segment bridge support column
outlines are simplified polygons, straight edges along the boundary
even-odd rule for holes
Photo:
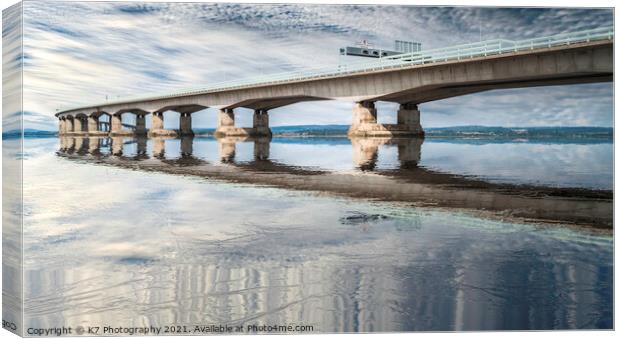
[[[416,104],[409,103],[405,104],[401,104],[398,111],[397,124],[377,124],[377,112],[373,102],[358,102],[353,111],[353,122],[347,134],[351,137],[420,137],[424,135],[420,122],[420,113]]]
[[[61,135],[65,133],[65,126],[66,128],[65,120],[63,118],[59,118],[59,127],[58,134]]]
[[[180,126],[179,130],[180,132],[180,136],[193,136],[194,134],[192,129],[192,125],[191,114],[189,113],[181,113],[180,118]]]
[[[353,113],[353,125],[376,124],[377,122],[377,111],[375,107],[375,102],[369,101],[365,101],[363,102],[358,102],[354,108]]]
[[[254,111],[253,120],[253,131],[251,132],[252,136],[271,136],[272,133],[269,127],[269,118],[268,111],[263,109],[259,109]]]
[[[67,118],[65,124],[66,122],[65,129],[65,133],[70,134],[68,133],[73,133],[74,129],[74,119],[72,118]]]
[[[137,114],[136,117],[136,125],[135,134],[139,136],[143,136],[147,134],[146,125],[146,120],[145,115],[141,114]]]
[[[403,131],[400,133],[406,133],[413,136],[423,136],[424,134],[420,121],[420,112],[418,108],[417,104],[409,103],[401,104],[397,113],[397,125],[402,127]]]
[[[152,131],[160,130],[164,128],[164,117],[162,112],[154,112],[152,115],[152,125],[151,127]]]
[[[269,119],[267,110],[262,109],[254,111],[253,120],[253,128],[241,128],[235,127],[235,118],[233,109],[227,108],[220,110],[218,117],[218,125],[214,136],[219,138],[226,137],[271,137],[271,131],[269,127]]]
[[[113,134],[117,134],[122,132],[122,119],[121,115],[111,115],[110,118],[110,133]]]
[[[64,118],[62,120],[62,132],[63,134],[67,134],[67,133],[71,132],[72,125],[70,123],[68,119]]]
[[[84,116],[81,119],[82,126],[81,130],[83,134],[87,134],[88,132],[88,117]]]
[[[164,129],[164,112],[154,112],[152,115],[152,122],[151,129],[148,134],[154,137],[162,136],[171,137],[176,137],[178,133],[174,130],[168,130]]]
[[[366,134],[376,130],[378,126],[377,121],[377,112],[375,107],[375,103],[371,101],[363,101],[361,102],[357,102],[353,110],[353,117],[352,124],[348,132],[348,136],[371,136]]]
[[[79,134],[83,132],[83,121],[81,117],[77,117],[74,119],[73,128],[73,132]]]
[[[89,116],[87,119],[87,132],[90,133],[94,133],[98,132],[99,117],[97,116]]]
[[[235,128],[235,121],[234,110],[229,108],[225,108],[220,110],[218,114],[218,119],[217,128],[214,133],[216,137],[222,137],[231,136],[236,134],[238,128]]]

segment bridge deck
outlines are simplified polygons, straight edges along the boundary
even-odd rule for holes
[[[601,28],[515,41],[503,39],[496,39],[448,47],[384,57],[377,60],[308,69],[295,72],[286,72],[244,79],[221,82],[198,88],[183,89],[164,93],[141,95],[63,109],[56,115],[80,109],[96,108],[96,107],[190,96],[278,84],[345,76],[403,68],[436,63],[441,62],[465,60],[482,57],[489,57],[524,51],[547,49],[586,43],[596,41],[613,40],[614,33],[613,27],[601,27]]]

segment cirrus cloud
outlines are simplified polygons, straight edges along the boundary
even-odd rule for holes
[[[338,55],[338,48],[362,39],[370,39],[378,46],[390,48],[396,39],[421,41],[425,49],[494,38],[520,39],[613,24],[613,10],[607,9],[424,7],[404,6],[277,4],[72,2],[24,2],[24,110],[49,117],[59,108],[125,96],[203,86],[222,81],[291,70],[296,70],[348,61]],[[613,117],[612,84],[589,84],[557,87],[496,91],[466,96],[422,105],[423,123],[428,126],[475,124],[492,125],[592,125],[611,126]],[[339,102],[309,102],[273,110],[271,121],[273,125],[308,124],[346,124],[350,122],[350,105]],[[194,125],[198,127],[212,127],[216,124],[214,113],[208,110],[195,116]],[[251,124],[251,114],[238,114],[239,125]],[[49,129],[56,129],[55,123],[49,123]]]

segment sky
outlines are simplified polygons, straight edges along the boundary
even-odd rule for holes
[[[29,1],[24,3],[24,48],[23,52],[24,128],[57,130],[54,114],[60,108],[103,101],[113,98],[169,91],[181,88],[206,86],[223,81],[356,61],[360,59],[339,56],[339,48],[367,39],[376,47],[391,48],[395,39],[421,42],[423,50],[495,38],[522,39],[613,25],[613,10],[607,9],[426,7],[404,6],[277,4],[104,2],[49,2]],[[467,125],[510,126],[613,126],[613,87],[612,83],[593,84],[501,90],[463,96],[419,105],[423,127]],[[350,124],[353,102],[322,101],[295,104],[270,111],[271,126],[317,124]],[[216,109],[208,109],[193,115],[193,127],[216,127]],[[380,103],[378,107],[379,122],[395,123],[396,104]],[[5,18],[3,29],[3,45],[14,46],[19,35],[11,31],[14,27]],[[236,117],[238,126],[252,126],[250,110],[239,109]],[[178,128],[178,113],[166,113],[166,128]],[[130,123],[131,117],[125,114],[123,119]]]

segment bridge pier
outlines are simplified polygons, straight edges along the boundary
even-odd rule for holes
[[[65,126],[64,130],[65,134],[69,134],[73,132],[74,125],[73,120],[74,119],[68,118],[65,121]]]
[[[220,138],[225,137],[271,137],[272,133],[269,127],[269,122],[268,111],[264,109],[259,109],[254,111],[253,120],[253,128],[243,128],[235,127],[235,119],[234,110],[229,108],[221,109],[218,115],[218,126],[213,136]]]
[[[401,104],[397,113],[397,125],[405,129],[400,131],[398,136],[404,134],[408,136],[423,136],[424,134],[420,121],[420,112],[417,104],[409,103],[404,103],[406,104]]]
[[[177,136],[177,132],[174,130],[170,130],[164,129],[164,112],[153,112],[152,117],[152,122],[151,129],[147,135],[154,137],[163,136]]]
[[[110,118],[110,135],[117,135],[122,133],[122,119],[121,115],[111,115]]]
[[[88,135],[95,136],[103,136],[108,134],[106,133],[108,132],[99,130],[99,116],[91,115],[86,118],[87,123],[86,126],[86,132]]]
[[[65,134],[66,132],[66,120],[63,118],[59,118],[59,125],[58,134],[61,135]]]
[[[218,112],[218,120],[217,127],[214,133],[215,137],[239,136],[243,136],[242,128],[235,128],[235,117],[233,109],[226,108],[222,109]]]
[[[73,128],[73,133],[76,134],[82,134],[84,131],[84,126],[85,122],[83,118],[81,117],[77,117],[74,119]]]
[[[74,127],[74,119],[70,117],[66,119],[65,132],[66,134],[73,133]]]
[[[269,127],[269,118],[268,111],[264,109],[254,110],[253,119],[253,127],[251,132],[251,136],[270,137],[272,133]]]
[[[379,130],[380,125],[377,124],[377,111],[375,107],[375,102],[371,101],[364,101],[356,103],[353,109],[353,117],[352,124],[348,132],[349,137],[350,136],[356,137],[375,136],[370,134]]]
[[[81,132],[84,136],[85,135],[88,133],[88,116],[83,116],[79,119],[81,119]]]
[[[111,125],[110,136],[134,136],[136,132],[137,127],[130,130],[123,128],[122,117],[122,113],[118,113],[111,116]],[[141,123],[140,121],[139,114],[136,114],[136,124]],[[145,125],[143,125],[143,126],[145,130]]]
[[[163,112],[154,112],[152,115],[152,128],[151,126],[152,131],[158,131],[164,129],[164,117]]]
[[[194,134],[192,128],[192,126],[191,113],[181,113],[180,116],[180,126],[179,130],[180,136],[193,136]]]
[[[397,115],[397,124],[377,124],[377,111],[375,107],[375,103],[371,101],[357,102],[353,110],[353,119],[352,124],[348,132],[348,136],[353,137],[422,137],[424,134],[420,122],[420,113],[417,105],[408,103],[400,105]]]
[[[371,101],[363,101],[361,102],[357,102],[353,110],[353,125],[357,125],[359,126],[368,124],[369,125],[377,124],[377,111],[375,107],[375,102]]]
[[[87,129],[88,133],[98,132],[98,121],[100,119],[96,116],[94,116],[90,115],[92,116],[87,117]]]

